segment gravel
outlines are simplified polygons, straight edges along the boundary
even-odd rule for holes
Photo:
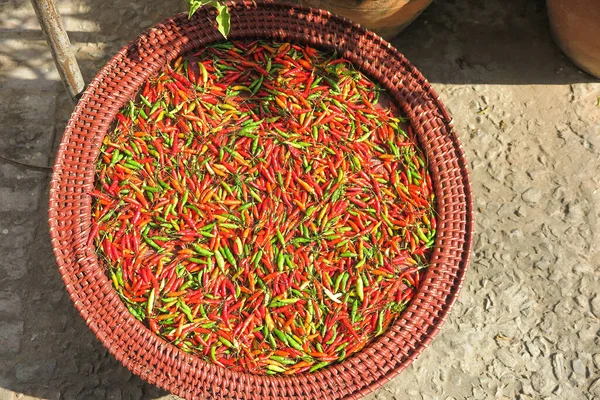
[[[436,339],[410,367],[365,399],[600,399],[600,323],[599,265],[600,143],[600,82],[574,68],[551,41],[543,1],[437,1],[402,35],[392,43],[425,74],[449,109],[469,162],[476,214],[473,258],[459,299]],[[21,398],[66,399],[176,399],[130,373],[105,350],[72,306],[58,272],[48,238],[47,209],[49,174],[0,163],[0,400]],[[0,139],[0,153],[16,160],[42,166],[51,164],[67,120],[73,108],[62,87],[29,3],[7,0],[0,4]],[[185,8],[184,2],[134,2],[122,0],[67,0],[58,2],[85,78],[88,82],[108,59],[145,27]]]

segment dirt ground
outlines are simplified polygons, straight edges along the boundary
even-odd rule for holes
[[[452,113],[470,165],[476,213],[476,229],[472,261],[461,296],[443,329],[417,361],[396,378],[366,399],[600,399],[600,316],[599,271],[600,137],[600,83],[571,64],[552,43],[543,0],[439,0],[393,43],[431,81]],[[50,246],[46,219],[49,174],[0,162],[0,399],[161,399],[175,398],[132,375],[108,354],[73,307],[60,278]],[[72,107],[60,82],[29,3],[16,0],[0,1],[0,154],[28,164],[50,165]],[[60,0],[59,5],[87,82],[112,55],[145,28],[186,7],[182,1]]]

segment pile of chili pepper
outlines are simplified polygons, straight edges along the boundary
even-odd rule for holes
[[[411,129],[384,100],[383,90],[337,55],[287,43],[278,44],[255,41],[216,44],[175,60],[144,85],[140,94],[118,113],[114,130],[105,137],[97,164],[90,245],[94,243],[115,287],[132,314],[167,341],[210,362],[237,370],[268,374],[312,372],[355,353],[387,329],[416,293],[434,241],[436,226],[432,185],[424,157],[417,146]]]

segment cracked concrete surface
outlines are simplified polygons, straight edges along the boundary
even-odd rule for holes
[[[424,353],[404,372],[366,399],[600,399],[600,317],[599,270],[600,136],[600,82],[576,69],[560,52],[551,41],[542,0],[437,1],[394,43],[431,81],[452,114],[470,165],[476,213],[475,241],[472,260],[463,291],[445,326]],[[175,398],[131,374],[108,354],[72,306],[59,275],[50,246],[46,218],[49,174],[0,162],[0,400],[36,398],[51,399],[161,399]],[[73,106],[68,100],[29,4],[15,0],[0,2],[0,154],[23,163],[49,166]],[[182,1],[149,2],[114,0],[64,0],[57,2],[87,83],[113,54],[145,28],[186,7]]]

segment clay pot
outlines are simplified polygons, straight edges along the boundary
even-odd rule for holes
[[[423,10],[428,7],[433,0],[300,0],[299,3],[307,6],[324,9],[336,14],[346,17],[374,31],[386,39],[391,39],[404,29],[415,19],[420,15]]]
[[[595,76],[600,78],[600,1],[596,0],[547,0],[547,5],[551,28],[557,43],[566,55],[577,65],[582,69]]]

